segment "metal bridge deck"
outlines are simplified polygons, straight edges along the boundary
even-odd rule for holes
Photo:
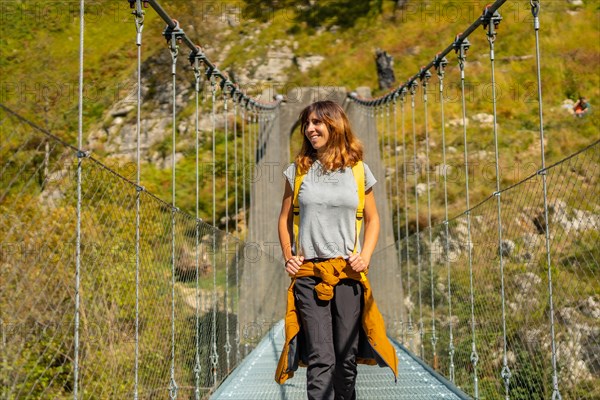
[[[299,368],[294,377],[281,386],[274,381],[274,373],[284,341],[283,321],[279,321],[259,344],[227,378],[210,398],[213,399],[261,400],[278,399],[292,400],[297,399],[306,399],[306,373],[305,368]],[[372,400],[425,400],[450,399],[454,400],[470,398],[443,378],[422,364],[403,348],[394,343],[399,361],[399,376],[396,384],[389,368],[381,368],[374,366],[358,365],[357,398]]]

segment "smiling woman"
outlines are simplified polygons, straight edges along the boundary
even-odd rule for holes
[[[329,138],[329,132],[326,126],[322,120],[318,118],[316,114],[313,111],[309,116],[307,120],[307,124],[308,124],[305,128],[305,135],[309,140],[313,148],[318,152],[323,150]]]
[[[330,101],[312,103],[300,113],[300,123],[303,140],[302,147],[294,162],[284,172],[286,179],[278,228],[281,247],[285,260],[285,269],[292,279],[288,292],[286,322],[286,341],[276,373],[276,382],[282,383],[293,375],[299,365],[307,366],[308,399],[356,399],[355,386],[357,372],[357,362],[390,367],[396,375],[397,361],[395,352],[386,337],[384,323],[372,296],[370,284],[365,275],[379,235],[380,224],[372,187],[376,181],[368,166],[362,162],[363,154],[362,144],[355,138],[346,115],[339,105]],[[365,224],[364,241],[362,248],[358,239],[363,219]]]

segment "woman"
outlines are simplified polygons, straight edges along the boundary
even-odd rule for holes
[[[355,386],[358,362],[390,367],[396,376],[397,361],[395,351],[387,339],[382,318],[373,300],[369,283],[365,276],[378,239],[380,224],[372,187],[376,181],[368,166],[362,162],[363,154],[362,144],[355,138],[344,110],[333,101],[321,101],[312,104],[303,110],[300,116],[303,145],[294,162],[285,171],[286,182],[278,226],[280,242],[285,262],[285,269],[292,279],[288,294],[286,321],[286,342],[276,374],[276,381],[282,383],[293,374],[298,365],[307,365],[307,393],[309,399],[356,399]],[[360,246],[357,235],[364,219],[364,243]]]

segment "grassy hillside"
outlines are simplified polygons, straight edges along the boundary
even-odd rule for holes
[[[397,82],[401,82],[411,76],[479,15],[484,4],[450,2],[410,2],[403,8],[397,8],[392,1],[351,2],[343,0],[335,0],[311,7],[295,1],[275,3],[275,7],[233,1],[192,6],[186,3],[164,4],[169,13],[179,20],[188,34],[202,44],[213,61],[224,57],[220,69],[235,72],[247,69],[250,74],[267,61],[267,53],[289,43],[297,57],[316,55],[326,56],[321,65],[303,74],[296,65],[288,68],[286,81],[240,83],[249,93],[258,95],[266,87],[284,89],[300,86],[345,86],[351,90],[359,86],[369,86],[379,95],[373,54],[376,48],[384,49],[394,56]],[[8,5],[4,13],[23,23],[2,26],[0,67],[2,71],[2,101],[75,145],[77,125],[78,11],[73,3],[60,3],[44,6],[26,1]],[[598,27],[598,5],[588,1],[576,7],[560,0],[543,3],[540,34],[548,163],[555,161],[598,138],[598,113],[594,112],[587,118],[575,121],[561,106],[563,100],[586,94],[594,108],[600,93],[600,31]],[[503,17],[496,43],[496,74],[501,154],[501,165],[511,166],[503,176],[503,186],[517,181],[535,170],[531,163],[539,166],[539,156],[536,152],[538,127],[533,29],[528,2],[510,1],[501,10]],[[111,0],[88,4],[86,23],[84,135],[106,120],[106,111],[113,103],[135,93],[135,29],[127,2]],[[467,114],[492,113],[488,45],[483,28],[472,34],[467,66]],[[152,9],[147,9],[143,38],[143,58],[151,61],[158,55],[167,51],[161,34],[164,24]],[[432,146],[432,165],[441,162],[438,80],[433,76],[430,87],[429,127]],[[447,69],[445,107],[447,121],[461,117],[456,58],[452,55]],[[471,153],[486,151],[485,160],[493,163],[491,129],[470,122]],[[145,185],[162,193],[169,189],[170,173],[147,166],[142,174]],[[460,149],[462,145],[462,127],[446,129],[448,145]],[[417,134],[420,140],[424,137],[421,97],[417,95]],[[187,159],[180,165],[181,175],[193,179],[193,162]],[[194,210],[191,191],[181,197],[181,208]],[[170,138],[166,131],[161,151],[170,153]],[[182,49],[181,70],[187,69],[187,50]],[[460,150],[448,163],[460,165]],[[486,188],[480,193],[475,188],[475,201],[490,191]],[[194,105],[190,104],[180,115],[191,114]],[[165,70],[162,75],[166,82],[170,78],[164,66],[156,66]],[[224,189],[219,182],[219,196],[224,197]],[[193,154],[190,142],[184,154]],[[203,206],[204,217],[208,216],[208,206]],[[463,186],[457,181],[456,192]],[[171,196],[158,193],[166,200]]]

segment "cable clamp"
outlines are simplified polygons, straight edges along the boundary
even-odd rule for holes
[[[493,192],[492,196],[496,197],[500,197],[501,195],[501,191],[496,191],[494,192]]]
[[[220,76],[221,78],[220,85],[221,89],[224,93],[222,94],[226,95],[225,94],[226,87],[231,85],[231,82],[226,75],[222,75]]]
[[[461,40],[461,38],[462,32],[458,34],[457,34],[454,41],[453,45],[455,52],[455,53],[459,54],[459,58],[465,59],[467,52],[469,49],[471,44],[467,37],[466,37]]]
[[[90,151],[78,150],[76,154],[77,158],[81,159],[84,158],[88,158],[91,156],[91,152]]]
[[[504,380],[507,385],[512,376],[512,374],[508,366],[509,365],[504,365],[501,372],[501,376]]]
[[[537,175],[547,175],[548,171],[547,169],[541,169],[536,172]]]
[[[134,9],[138,0],[128,0],[130,5],[130,8],[133,9]],[[149,7],[148,0],[142,0],[141,2],[143,6],[143,8],[147,8]]]
[[[205,73],[207,77],[211,79],[211,82],[214,81],[214,77],[219,75],[220,73],[220,71],[215,67],[208,67]]]
[[[177,20],[173,19],[174,24],[175,22],[175,27],[170,27],[168,24],[162,34],[169,43],[174,37],[177,41],[180,41],[183,36],[185,36],[185,32],[181,29],[179,22]]]
[[[432,75],[430,71],[425,69],[424,65],[420,70],[419,73],[419,78],[422,82],[423,87],[424,86],[427,86],[428,82]]]
[[[180,212],[180,208],[175,206],[171,206],[171,208],[173,213],[178,213]]]
[[[170,381],[169,396],[172,400],[175,400],[177,397],[178,387],[176,382],[174,378],[172,377]]]
[[[479,360],[479,357],[476,351],[473,351],[470,356],[470,360],[474,367],[475,366],[476,366]]]
[[[418,86],[417,82],[414,80],[407,82],[407,86],[409,87],[409,92],[413,97],[416,92],[416,90]]]
[[[490,14],[489,10],[491,5],[487,5],[484,9],[481,17],[483,29],[488,29],[490,33],[494,33],[494,29],[497,29],[499,25],[503,18],[497,10]]]
[[[437,53],[434,59],[434,65],[436,69],[438,78],[441,80],[444,78],[445,70],[446,65],[447,67],[448,61],[446,57],[441,57],[440,59],[440,53]]]
[[[144,186],[138,185],[136,183],[135,187],[136,185],[136,190],[138,193],[141,192],[145,192],[146,190],[146,188]]]
[[[218,360],[219,358],[217,354],[215,353],[214,353],[210,356],[210,360],[214,368],[215,367],[218,365]]]
[[[406,86],[402,86],[399,92],[399,97],[400,95],[401,102],[404,102],[407,92],[407,90]]]
[[[196,46],[196,50],[191,50],[188,58],[190,62],[193,66],[196,64],[196,61],[205,63],[203,62],[206,60],[206,56],[200,46]]]

